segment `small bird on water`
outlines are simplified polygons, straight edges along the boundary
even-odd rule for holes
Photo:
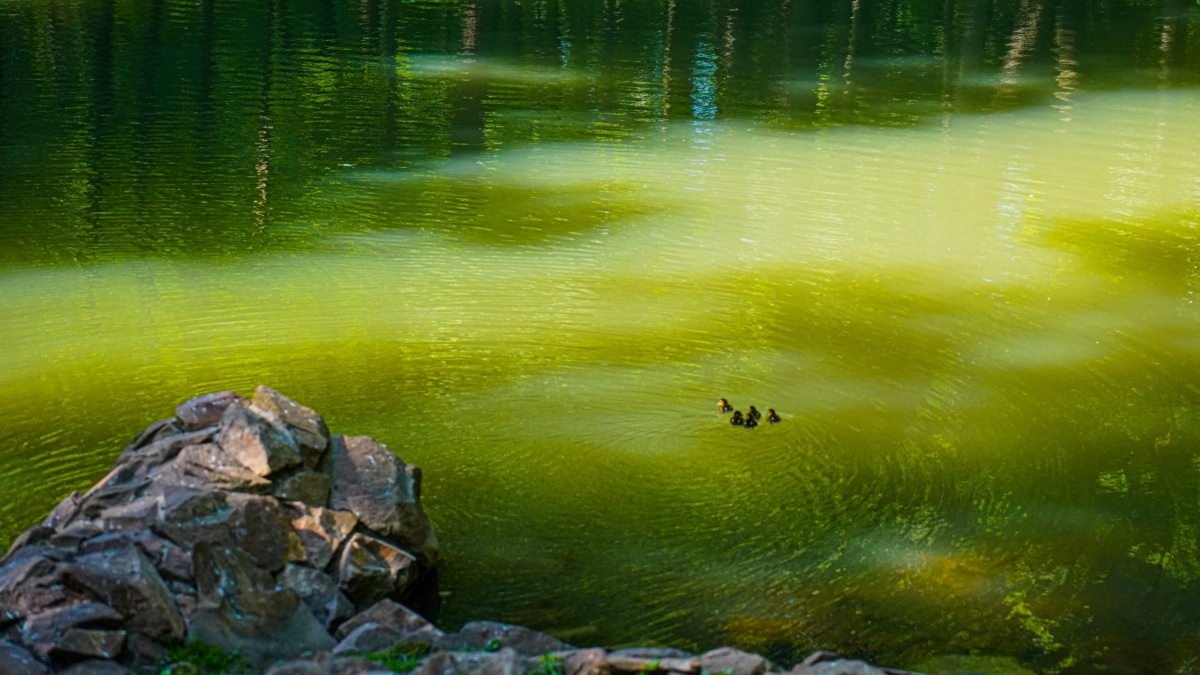
[[[749,411],[747,414],[747,419],[752,419],[756,421],[761,418],[761,413],[757,410],[755,406],[750,406]]]
[[[730,421],[731,426],[743,426],[745,423],[741,411],[735,411]]]
[[[773,425],[781,423],[781,419],[774,409],[769,408],[767,418],[768,422]]]
[[[744,428],[751,429],[758,426],[758,422],[756,418],[752,416],[747,416],[744,423]]]
[[[719,414],[720,413],[724,414],[729,413],[734,411],[733,407],[725,398],[721,398],[718,403]]]

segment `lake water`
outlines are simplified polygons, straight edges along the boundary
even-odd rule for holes
[[[485,617],[530,625],[578,644],[660,644],[700,650],[729,642],[790,664],[817,647],[934,673],[1191,673],[1200,650],[1200,144],[1200,5],[1182,0],[360,0],[3,0],[0,20],[0,544],[9,541],[67,494],[100,478],[131,436],[191,394],[267,383],[324,413],[335,432],[372,434],[426,471],[425,503],[445,548],[443,625]],[[780,425],[733,429],[715,411],[717,398],[780,412]]]

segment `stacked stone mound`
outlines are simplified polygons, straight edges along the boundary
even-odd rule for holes
[[[434,530],[420,505],[421,472],[369,437],[331,436],[320,415],[264,385],[248,400],[230,391],[201,396],[178,406],[175,417],[153,424],[128,445],[109,474],[85,494],[68,496],[42,523],[23,533],[0,561],[0,675],[158,672],[167,647],[193,638],[242,655],[261,667],[308,652],[329,652],[337,643],[333,635],[350,618],[386,599],[404,601],[421,594],[436,596],[434,567],[439,552]]]

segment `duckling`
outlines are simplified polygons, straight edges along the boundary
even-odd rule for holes
[[[755,406],[750,406],[749,411],[747,414],[747,419],[752,419],[756,421],[760,419],[762,415],[756,408]]]
[[[758,426],[758,421],[753,417],[748,416],[745,420],[744,425],[745,428],[750,429]]]
[[[779,416],[774,410],[769,408],[767,418],[768,422],[773,425],[781,423],[781,418]]]
[[[729,413],[734,411],[733,407],[725,398],[721,398],[718,403],[718,407],[719,413],[724,414]]]
[[[745,423],[741,411],[735,411],[730,421],[731,426],[743,426]]]

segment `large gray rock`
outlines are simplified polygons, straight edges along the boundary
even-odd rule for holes
[[[293,510],[291,524],[301,542],[304,554],[301,560],[318,569],[325,569],[333,559],[334,553],[351,534],[359,521],[352,512],[321,508],[310,508],[300,507]]]
[[[223,549],[202,541],[193,551],[199,604],[189,621],[189,636],[229,651],[236,650],[260,669],[276,661],[295,658],[306,652],[330,650],[335,646],[334,640],[294,591],[277,587],[271,575],[257,564],[251,555],[239,548]]]
[[[366,608],[387,597],[400,599],[417,577],[419,572],[415,557],[383,540],[356,533],[346,543],[338,564],[339,585],[345,594],[360,608]]]
[[[448,652],[438,652],[428,657],[413,671],[413,675],[459,675],[462,671],[455,655]]]
[[[26,546],[16,551],[0,570],[0,616],[14,618],[24,617],[41,611],[46,608],[71,602],[73,594],[62,585],[57,562],[48,558],[40,546]]]
[[[335,436],[331,447],[328,468],[332,483],[331,508],[353,512],[364,525],[387,538],[395,540],[406,550],[414,554],[424,566],[431,566],[437,559],[437,541],[431,523],[419,504],[421,479],[420,468],[405,463],[382,444],[366,436],[345,437]]]
[[[819,651],[812,654],[794,667],[791,673],[795,675],[915,675],[903,670],[877,667],[860,660],[842,658],[833,652]]]
[[[183,449],[193,445],[208,443],[212,440],[217,430],[215,425],[201,430],[169,436],[153,442],[145,446],[127,450],[117,459],[117,468],[127,468],[134,476],[146,476],[153,469],[176,458]]]
[[[767,660],[759,655],[728,647],[724,647],[707,652],[700,657],[699,661],[701,670],[710,673],[717,673],[729,671],[730,675],[761,675],[767,668]]]
[[[54,642],[54,654],[69,654],[72,658],[85,657],[100,659],[111,659],[120,655],[124,648],[127,635],[125,631],[111,631],[70,628]]]
[[[240,456],[236,457],[218,444],[206,443],[187,447],[180,452],[174,466],[175,471],[179,471],[178,483],[190,487],[202,489],[207,487],[236,492],[270,492],[271,482],[252,470],[244,466]]]
[[[105,602],[126,617],[125,627],[130,631],[141,633],[169,645],[183,639],[185,632],[184,620],[173,603],[169,592],[151,560],[136,546],[130,545],[119,549],[84,555],[63,566],[61,573],[64,585],[86,591],[97,601]]]
[[[368,654],[385,650],[403,638],[402,634],[391,628],[373,622],[369,622],[359,626],[352,631],[333,648],[333,654]]]
[[[603,675],[607,673],[606,662],[606,653],[604,649],[598,648],[576,650],[565,655],[562,665],[563,675]]]
[[[442,633],[424,618],[407,607],[389,599],[384,599],[345,622],[337,629],[336,636],[339,640],[343,639],[351,632],[360,626],[372,622],[388,627],[401,634],[410,634],[420,632]]]
[[[242,405],[246,400],[235,392],[225,391],[195,397],[179,405],[176,409],[176,415],[185,430],[196,430],[216,425],[221,421],[224,411],[233,404]]]
[[[527,656],[540,656],[549,652],[562,651],[573,648],[570,645],[552,636],[524,627],[489,621],[476,621],[467,623],[456,633],[445,634],[432,643],[436,648],[451,650],[482,650],[490,644],[514,649],[517,653]]]
[[[109,629],[119,627],[124,619],[122,615],[107,605],[99,602],[88,601],[80,603],[52,608],[30,616],[24,621],[20,631],[22,641],[42,655],[48,654],[62,635],[72,628],[94,628]]]
[[[512,648],[503,648],[488,658],[479,668],[472,670],[472,675],[523,675],[527,670],[524,659]]]
[[[300,502],[310,507],[328,507],[331,489],[330,477],[322,473],[311,471],[304,471],[275,484],[274,495],[281,501]]]
[[[265,477],[277,471],[301,464],[300,450],[286,429],[278,426],[240,405],[229,405],[221,417],[221,429],[216,440],[222,449],[248,469],[259,476]]]
[[[316,468],[330,445],[330,433],[322,417],[310,408],[304,406],[264,385],[260,385],[255,391],[252,401],[255,407],[268,413],[287,426],[301,451],[305,465],[311,468]]]
[[[295,591],[316,617],[328,629],[333,629],[354,615],[355,606],[339,589],[336,580],[331,576],[311,567],[289,563],[279,577],[279,584],[285,588]]]
[[[26,650],[9,642],[0,641],[0,672],[4,675],[49,675],[49,669]]]

